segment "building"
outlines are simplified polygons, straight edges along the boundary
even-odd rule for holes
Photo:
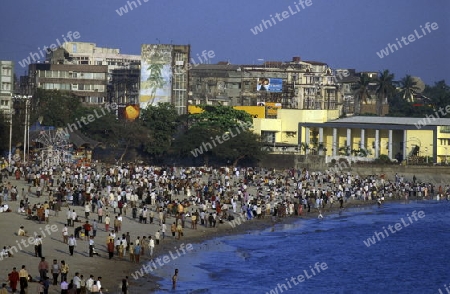
[[[355,69],[337,69],[335,70],[337,82],[339,86],[340,95],[343,100],[343,111],[345,115],[362,114],[377,114],[377,94],[378,84],[374,81],[378,78],[378,73],[369,71],[361,72],[356,72]],[[361,86],[360,82],[362,75],[367,75],[372,81],[369,82],[367,86],[367,97],[366,101],[361,101],[358,94]],[[381,101],[381,115],[387,115],[389,112],[389,108],[388,101]]]
[[[138,104],[139,102],[140,69],[140,62],[135,64],[131,64],[122,68],[113,70],[111,76],[111,81],[108,87],[109,101],[114,102],[118,104]]]
[[[234,65],[224,62],[217,64],[200,64],[195,66],[190,70],[189,81],[190,88],[189,97],[190,104],[196,105],[203,104],[213,105],[218,104],[232,106],[250,106],[263,105],[274,110],[267,112],[266,117],[276,118],[276,109],[287,109],[330,110],[339,109],[342,113],[342,101],[337,83],[333,72],[326,63],[314,61],[301,61],[299,57],[295,57],[289,62],[267,61],[260,65]]]
[[[29,64],[29,71],[28,82],[32,96],[38,88],[49,90],[62,90],[71,91],[75,96],[79,97],[81,102],[88,104],[102,104],[107,102],[107,83],[108,67],[105,65],[91,65],[55,64],[46,63],[42,64]]]
[[[14,61],[0,61],[0,111],[6,114],[11,114],[12,107],[12,103],[11,99],[13,95],[14,91]]]
[[[149,105],[156,105],[160,103],[172,103],[179,114],[187,114],[188,98],[188,81],[190,50],[190,45],[154,44],[143,44],[141,50],[141,70],[140,91],[139,98],[140,108],[144,109]]]
[[[106,65],[108,68],[108,82],[112,82],[112,74],[115,69],[119,69],[134,64],[140,64],[141,56],[137,55],[124,54],[120,53],[120,49],[101,47],[97,47],[95,43],[83,42],[65,42],[57,49],[48,53],[46,58],[47,63],[56,64],[88,65]]]
[[[444,118],[415,118],[360,116],[356,116],[319,123],[307,122],[298,124],[299,142],[311,147],[320,146],[318,154],[327,155],[331,158],[336,158],[340,156],[351,156],[358,157],[354,160],[373,159],[378,158],[382,155],[400,161],[419,163],[431,162],[436,163],[447,163],[448,152],[450,148],[450,119]],[[310,152],[315,148],[311,148],[306,152]]]

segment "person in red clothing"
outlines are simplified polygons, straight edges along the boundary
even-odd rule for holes
[[[109,259],[112,259],[114,255],[115,246],[114,245],[114,240],[112,239],[110,239],[110,241],[107,245],[108,255],[109,253]]]
[[[90,226],[89,221],[85,221],[87,222],[83,225],[83,227],[85,231],[85,240],[88,240],[89,239],[89,235],[91,234],[89,234],[91,230],[91,224]]]
[[[9,283],[12,291],[12,293],[16,293],[17,289],[17,285],[19,280],[19,273],[17,272],[15,266],[12,271],[8,276]]]

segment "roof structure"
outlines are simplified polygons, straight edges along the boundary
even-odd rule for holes
[[[344,123],[367,124],[394,125],[410,125],[415,126],[421,121],[426,122],[427,125],[436,126],[450,126],[450,118],[439,118],[435,115],[433,115],[437,118],[432,118],[430,115],[430,118],[424,117],[417,118],[409,117],[391,117],[361,116],[355,116],[344,118],[339,119],[332,121],[327,122],[329,123]]]

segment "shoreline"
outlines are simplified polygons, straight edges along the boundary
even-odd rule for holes
[[[233,236],[240,235],[252,232],[265,230],[276,225],[291,224],[301,220],[307,220],[317,218],[319,213],[316,209],[311,209],[311,212],[298,216],[290,216],[283,218],[278,218],[274,222],[272,216],[259,220],[257,218],[250,221],[245,221],[233,228],[227,220],[217,228],[206,228],[200,225],[199,228],[204,229],[205,234],[185,237],[180,240],[170,239],[159,245],[155,245],[155,258],[167,255],[169,251],[183,243],[185,244],[202,245],[202,243],[211,241],[217,238],[228,236]],[[147,278],[145,282],[141,282],[145,277],[141,277],[135,280],[129,274],[130,287],[131,291],[144,286],[151,291],[161,291],[161,281],[165,279],[153,273],[146,273]],[[350,200],[344,204],[343,211],[361,207],[368,207],[377,205],[376,200],[365,201],[359,200]],[[339,203],[335,203],[332,208],[325,208],[323,212],[325,219],[328,215],[332,215],[340,212]],[[383,205],[390,203],[405,203],[405,199],[388,199]],[[142,265],[137,268],[135,266],[133,273],[143,268]]]

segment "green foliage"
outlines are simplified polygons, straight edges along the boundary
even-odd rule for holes
[[[383,164],[387,164],[392,162],[391,161],[389,157],[390,156],[384,155],[380,155],[379,158],[375,159],[375,163]]]
[[[420,91],[419,87],[418,87],[416,82],[411,75],[406,75],[401,81],[401,89],[400,93],[402,94],[402,98],[405,100],[409,102],[413,102],[414,95]]]
[[[426,86],[422,96],[429,97],[424,99],[423,104],[416,105],[404,98],[408,95],[404,93],[411,93],[412,90],[401,89],[389,102],[389,116],[404,117],[424,117],[437,111],[440,117],[450,117],[449,112],[445,111],[446,106],[450,105],[450,90],[449,86],[445,84],[445,81],[441,81],[432,86]],[[404,78],[403,85],[407,85],[415,82],[410,78]]]
[[[5,139],[8,138],[9,138],[9,126],[8,117],[5,115],[0,110],[0,138],[2,138],[2,140],[0,140],[0,155],[3,155],[4,152],[9,152],[9,140]]]
[[[33,123],[42,117],[42,124],[44,125],[58,127],[64,127],[69,123],[74,123],[79,116],[76,115],[82,107],[82,105],[78,97],[72,94],[68,91],[50,90],[38,89],[32,100],[32,104],[31,123]]]
[[[202,105],[199,107],[205,110],[201,113],[195,114],[192,115],[192,126],[197,126],[217,130],[223,132],[227,131],[229,129],[240,126],[240,123],[251,123],[252,119],[251,115],[246,112],[241,110],[237,110],[231,107],[221,105],[217,106]]]
[[[213,149],[212,148],[212,153],[218,158],[229,161],[234,165],[232,166],[237,166],[239,162],[245,158],[246,159],[256,163],[264,157],[266,153],[262,149],[263,145],[259,136],[250,131],[244,131],[237,135],[237,131],[232,129],[230,134],[227,134],[231,137],[228,141],[224,141],[224,142]],[[235,134],[235,137],[232,137],[231,133]]]
[[[159,156],[168,152],[172,145],[173,138],[178,128],[178,114],[173,104],[169,103],[162,103],[155,106],[148,106],[146,109],[142,110],[140,118],[144,127],[149,131],[150,137],[148,144],[145,145],[144,150],[148,153],[154,156]]]

